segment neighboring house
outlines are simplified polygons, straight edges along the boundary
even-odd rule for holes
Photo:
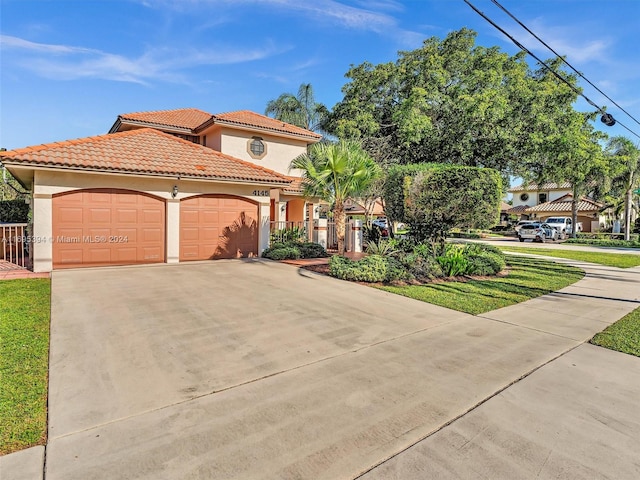
[[[561,184],[553,183],[521,185],[512,188],[508,191],[513,194],[513,206],[508,210],[509,214],[519,215],[521,219],[535,219],[544,220],[550,217],[566,216],[570,217],[572,213],[572,187],[570,183],[566,182]],[[595,231],[604,226],[607,218],[602,214],[603,205],[587,197],[582,197],[578,203],[577,208],[578,222],[582,222],[583,231],[588,232]]]
[[[241,111],[212,115],[196,109],[120,114],[108,134],[0,152],[0,161],[33,195],[33,219],[32,258],[34,271],[45,272],[60,268],[147,263],[173,263],[181,261],[258,256],[268,245],[271,221],[302,221],[314,218],[314,204],[302,197],[300,173],[287,169],[292,159],[307,151],[307,147],[321,139],[319,134],[249,111]]]
[[[369,215],[374,218],[384,217],[385,215],[383,202],[381,198],[376,198],[371,200],[359,199],[361,198],[355,199],[349,198],[344,202],[345,212],[349,217]]]

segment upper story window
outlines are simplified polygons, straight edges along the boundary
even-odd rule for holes
[[[539,193],[538,196],[538,203],[546,203],[547,201],[547,193]]]
[[[526,193],[522,193],[520,196],[520,200],[523,201],[523,202],[528,200],[529,199],[529,195]]]
[[[248,143],[248,153],[252,158],[259,159],[263,158],[266,154],[266,145],[261,137],[252,137]]]

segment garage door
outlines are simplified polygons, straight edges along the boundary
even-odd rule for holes
[[[133,191],[113,189],[93,189],[77,191],[53,197],[53,268],[64,268],[90,266],[123,265],[164,262],[165,214],[165,204],[163,200]]]
[[[237,197],[218,195],[206,195],[186,199],[181,201],[180,210],[180,261],[250,257],[257,256],[258,246],[258,206],[250,201]]]

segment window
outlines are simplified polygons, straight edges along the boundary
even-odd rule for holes
[[[547,193],[539,193],[538,196],[538,203],[546,203],[547,201]]]
[[[253,137],[249,140],[248,147],[248,152],[252,158],[260,159],[266,155],[266,145],[261,137]]]
[[[522,193],[520,196],[520,200],[523,201],[527,201],[529,199],[529,195],[526,193]]]

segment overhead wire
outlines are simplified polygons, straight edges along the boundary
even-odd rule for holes
[[[543,40],[538,36],[514,15],[496,0],[491,0],[494,4],[508,15],[537,40],[561,60],[572,70],[579,76],[617,107],[640,126],[640,121],[639,121],[605,93],[575,68],[561,55],[557,52]]]
[[[468,0],[464,0],[472,9],[508,38],[519,48],[531,56],[543,67],[550,72],[557,78],[571,88],[573,91],[584,99],[599,112],[603,115],[602,119],[603,123],[606,123],[605,119],[613,120],[612,116],[606,112],[604,108],[599,106],[552,68],[548,66],[545,62],[523,45],[516,39],[477,8]],[[639,138],[640,136],[621,122],[616,119],[610,126],[614,123],[617,123],[632,134]]]

